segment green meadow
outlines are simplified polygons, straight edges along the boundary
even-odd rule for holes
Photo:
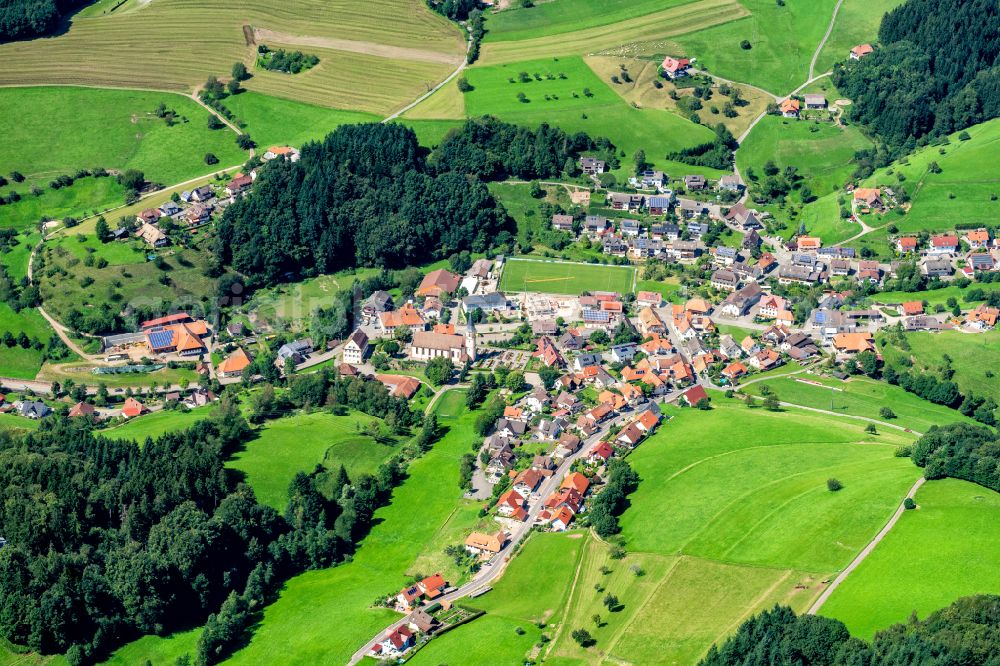
[[[820,610],[820,614],[842,620],[855,636],[868,639],[877,631],[905,621],[914,611],[921,618],[963,596],[982,593],[1000,594],[1000,494],[972,483],[953,479],[930,481],[916,494],[917,510],[905,511],[900,520],[866,560],[838,588]]]
[[[950,366],[954,371],[952,378],[963,394],[973,393],[978,396],[989,396],[1000,403],[1000,381],[993,375],[1000,367],[1000,331],[993,330],[982,333],[971,334],[954,331],[906,333],[910,349],[902,350],[890,345],[881,348],[887,362],[903,371],[904,359],[911,359],[913,371],[936,371],[946,366],[945,356],[950,357]]]
[[[795,377],[777,378],[748,385],[743,391],[760,397],[764,385],[783,401],[808,407],[833,411],[841,414],[875,419],[922,433],[937,425],[944,425],[955,422],[974,423],[971,419],[952,409],[926,401],[896,386],[862,377],[852,377],[848,382],[804,373]],[[879,414],[882,407],[889,407],[898,418],[886,419]]]
[[[287,582],[278,599],[267,607],[248,644],[231,658],[230,663],[239,664],[281,663],[288,664],[346,663],[353,651],[399,615],[392,611],[371,606],[376,597],[398,591],[414,574],[441,571],[451,581],[461,576],[443,552],[445,546],[463,539],[478,522],[476,504],[461,498],[458,460],[475,438],[473,428],[476,412],[467,410],[463,391],[450,391],[439,400],[435,409],[445,434],[430,451],[410,464],[408,478],[393,493],[392,503],[376,511],[374,526],[351,561],[329,569],[307,572]],[[147,658],[156,666],[172,666],[176,658],[192,651],[197,631],[161,638],[148,636],[126,646],[113,655],[111,663],[143,663]]]
[[[749,17],[674,38],[688,57],[697,59],[697,66],[725,78],[758,86],[777,95],[785,95],[807,80],[809,63],[829,24],[837,0],[811,0],[807,2],[789,1],[780,6],[772,0],[740,0],[751,13]],[[743,40],[749,41],[752,47],[749,51],[740,48]]]
[[[511,259],[506,262],[501,280],[501,289],[508,291],[530,291],[548,293],[578,295],[586,291],[611,291],[623,294],[632,292],[635,268],[628,266],[610,266],[523,259]]]
[[[78,218],[85,217],[124,203],[124,188],[112,177],[93,178],[88,177],[75,181],[72,186],[52,189],[46,184],[39,184],[43,191],[37,196],[15,186],[23,198],[16,202],[3,207],[3,225],[23,229],[38,225],[43,218],[61,220],[68,216]]]
[[[899,291],[878,293],[871,298],[875,302],[889,304],[896,304],[909,301],[926,301],[931,307],[939,304],[945,305],[950,298],[955,298],[963,308],[974,307],[974,302],[970,303],[965,297],[971,289],[980,289],[986,294],[1000,289],[1000,283],[973,283],[964,289],[957,286],[947,286],[939,289],[917,292],[907,292]]]
[[[879,171],[864,183],[868,186],[879,185],[894,187],[904,186],[911,197],[911,209],[901,218],[894,213],[887,214],[885,221],[894,223],[901,232],[952,230],[959,221],[964,225],[993,225],[1000,212],[1000,176],[995,168],[995,155],[1000,143],[1000,118],[971,127],[965,131],[970,138],[964,141],[958,138],[960,133],[950,135],[947,145],[931,145],[920,149],[901,161]],[[933,161],[940,167],[940,173],[932,173],[929,168]],[[875,215],[869,222],[872,226],[879,224]]]
[[[18,170],[32,181],[44,183],[59,175],[71,174],[80,168],[141,169],[149,180],[169,184],[210,172],[203,159],[206,153],[213,152],[223,165],[237,164],[246,159],[246,154],[236,146],[234,133],[229,129],[209,130],[207,124],[208,112],[183,95],[155,92],[67,87],[32,87],[0,89],[0,117],[4,117],[6,130],[0,140],[0,173]],[[154,113],[160,102],[177,113],[177,122],[171,127]]]
[[[897,6],[903,4],[904,0],[844,0],[838,13],[834,28],[816,63],[816,74],[830,70],[836,62],[842,61],[848,58],[850,49],[857,45],[876,41],[881,20],[885,13]]]
[[[474,89],[465,94],[466,114],[471,117],[490,114],[507,121],[534,127],[545,122],[571,132],[585,132],[595,137],[606,136],[625,154],[619,174],[623,176],[633,171],[632,157],[636,150],[643,149],[650,162],[674,175],[697,173],[718,177],[719,171],[667,161],[664,156],[671,151],[712,140],[714,135],[707,127],[695,124],[672,113],[657,109],[640,109],[630,106],[594,73],[580,57],[572,56],[469,68],[464,75]],[[518,93],[524,93],[524,101],[519,101]],[[522,83],[522,73],[530,79]]]
[[[0,336],[9,330],[16,338],[22,331],[30,338],[36,338],[43,343],[47,343],[53,331],[37,309],[25,309],[15,313],[7,303],[0,303]],[[41,368],[43,361],[43,353],[32,348],[25,349],[19,346],[9,347],[0,344],[0,376],[22,379],[33,379]]]
[[[376,419],[356,411],[346,416],[337,416],[325,411],[296,414],[266,423],[227,464],[227,468],[239,471],[253,488],[258,500],[282,512],[286,503],[289,484],[298,472],[311,472],[319,463],[332,470],[343,465],[352,479],[362,473],[374,473],[378,466],[395,452],[395,442],[379,443],[364,431]]]
[[[189,410],[182,409],[162,410],[134,418],[120,425],[109,427],[100,432],[104,437],[117,439],[131,439],[142,445],[148,437],[154,439],[166,433],[188,428],[209,415],[213,409],[211,405]]]
[[[816,197],[842,190],[844,183],[848,181],[855,167],[851,162],[856,151],[871,147],[872,143],[854,126],[841,127],[831,122],[787,119],[779,116],[765,116],[754,128],[736,152],[737,164],[744,174],[751,168],[759,177],[764,177],[762,166],[771,160],[781,169],[791,166],[796,168],[798,175],[803,176],[802,185],[809,188]],[[840,210],[834,209],[834,218]]]
[[[576,3],[569,0],[552,0],[529,8],[513,8],[490,15],[487,25],[486,41],[510,41],[549,37],[557,39],[556,35],[599,26],[650,14],[687,3],[691,0],[613,0],[602,2],[598,0],[582,0]]]

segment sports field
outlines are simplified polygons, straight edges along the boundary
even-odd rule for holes
[[[794,377],[777,378],[748,385],[744,388],[745,392],[760,396],[765,385],[782,400],[803,406],[834,411],[841,414],[876,419],[921,433],[926,432],[934,425],[944,425],[955,422],[974,423],[971,419],[952,409],[926,401],[896,386],[862,377],[853,377],[848,381],[820,377],[810,374],[801,374]],[[896,418],[886,419],[879,414],[882,407],[888,407],[896,414]]]
[[[212,75],[227,79],[234,61],[253,62],[255,40],[277,47],[292,47],[319,56],[319,65],[302,74],[291,76],[270,72],[258,72],[245,85],[252,90],[330,107],[382,112],[397,108],[445,77],[463,57],[464,45],[460,30],[443,17],[430,11],[421,0],[354,2],[347,0],[294,0],[279,6],[254,0],[239,5],[182,0],[134,4],[122,13],[75,18],[66,33],[52,38],[0,45],[0,58],[5,63],[0,75],[0,85],[35,84],[78,84],[172,90],[188,93]],[[254,30],[267,32],[255,39]]]
[[[832,595],[819,613],[844,621],[854,636],[870,638],[875,631],[906,620],[913,611],[923,618],[960,597],[980,593],[1000,594],[1000,494],[972,483],[953,479],[930,481],[917,492],[918,509],[905,512],[891,532]]]
[[[395,442],[379,443],[364,431],[376,419],[358,412],[345,416],[336,416],[326,411],[296,414],[266,423],[227,463],[227,468],[242,472],[254,491],[259,501],[282,512],[287,502],[288,487],[297,472],[311,472],[319,463],[334,471],[342,464],[352,478],[361,473],[374,473],[377,467],[396,451]]]
[[[0,174],[16,170],[44,188],[57,175],[72,175],[80,168],[135,169],[142,170],[148,180],[170,184],[210,172],[211,168],[204,163],[205,153],[215,153],[221,165],[229,166],[243,162],[248,155],[236,146],[234,132],[228,129],[210,130],[207,126],[208,112],[193,101],[181,95],[133,90],[101,90],[89,88],[48,86],[32,88],[0,88],[0,117],[5,118],[5,131],[0,138]],[[119,192],[92,192],[91,203],[75,202],[76,207],[91,207],[106,203],[122,204]],[[171,127],[154,113],[160,102],[177,113],[177,122]],[[60,217],[59,201],[47,202],[46,209],[35,212]],[[30,200],[26,187],[16,186],[21,194]],[[37,42],[22,42],[18,47],[25,48]],[[63,196],[72,197],[77,184]],[[110,179],[98,179],[106,189]],[[13,45],[0,45],[0,51]],[[81,181],[84,188],[94,186]],[[49,44],[53,40],[38,40]]]
[[[634,267],[580,264],[550,261],[519,259],[509,259],[504,267],[500,288],[505,291],[521,291],[578,295],[584,292],[601,291],[611,291],[624,294],[633,292]]]

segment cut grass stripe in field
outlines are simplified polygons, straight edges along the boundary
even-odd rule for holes
[[[509,259],[504,267],[500,288],[507,291],[529,291],[558,294],[578,295],[584,292],[601,291],[611,291],[623,294],[632,292],[635,273],[634,267],[596,265],[530,260]]]
[[[548,36],[512,41],[486,42],[482,48],[481,62],[492,64],[563,55],[588,55],[630,43],[664,39],[727,23],[749,15],[749,11],[736,0],[702,0],[627,20],[585,28],[554,37]]]

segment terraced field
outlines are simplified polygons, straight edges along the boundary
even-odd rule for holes
[[[66,33],[50,39],[0,45],[0,58],[5,63],[0,75],[0,85],[35,84],[80,84],[191,91],[211,74],[227,79],[233,62],[253,63],[254,49],[245,36],[244,25],[269,29],[298,41],[303,37],[362,42],[370,46],[401,47],[446,56],[449,63],[401,59],[368,54],[371,48],[339,49],[307,47],[322,59],[320,65],[305,73],[293,76],[260,71],[246,84],[250,89],[326,106],[381,112],[396,108],[425,90],[426,83],[443,79],[465,51],[460,30],[417,0],[368,2],[299,0],[280,5],[255,1],[238,5],[222,3],[207,4],[193,0],[146,3],[121,13],[76,18]]]

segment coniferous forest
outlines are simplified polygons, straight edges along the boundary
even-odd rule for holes
[[[849,61],[835,69],[833,79],[839,90],[852,101],[850,119],[863,125],[882,142],[890,158],[907,153],[930,138],[947,134],[996,117],[1000,116],[1000,5],[994,0],[910,0],[884,15],[879,32],[879,48],[859,61]]]
[[[558,176],[585,149],[614,150],[608,141],[595,142],[584,134],[571,135],[543,124],[536,129],[518,127],[490,118],[470,121],[447,137],[432,155],[420,147],[412,130],[397,124],[368,124],[341,126],[322,141],[304,145],[299,162],[272,161],[262,169],[251,194],[228,207],[217,226],[217,252],[219,259],[244,275],[252,286],[275,284],[290,275],[315,275],[358,266],[403,267],[440,259],[462,250],[482,252],[491,246],[502,246],[512,240],[513,223],[488,191],[485,182],[510,176],[527,179]]]

